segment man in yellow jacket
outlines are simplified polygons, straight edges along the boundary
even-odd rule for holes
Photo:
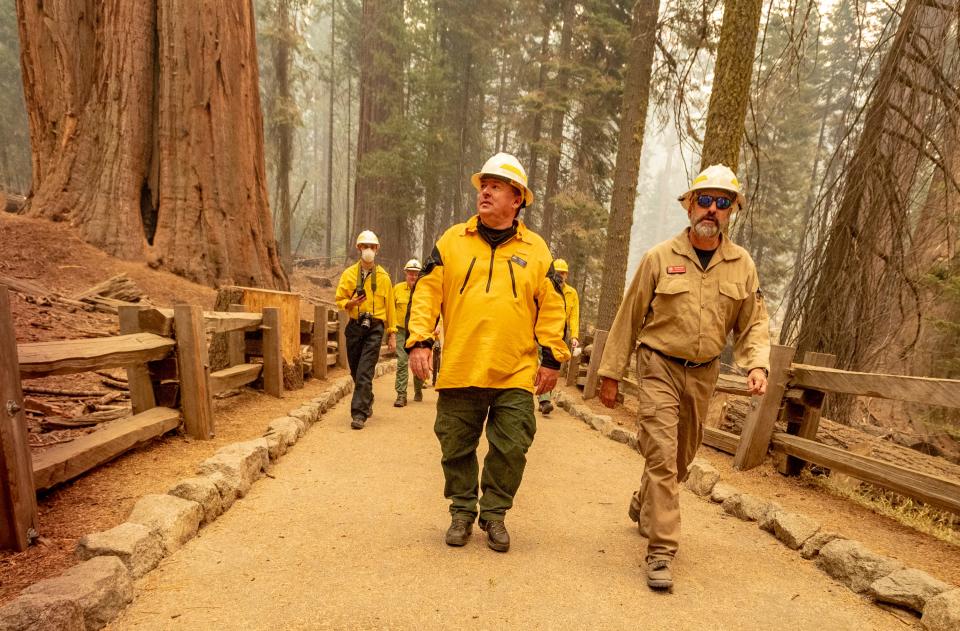
[[[397,393],[397,397],[394,403],[394,407],[403,407],[407,405],[408,373],[408,357],[405,347],[407,333],[405,320],[410,298],[411,291],[422,267],[420,262],[416,259],[410,259],[404,266],[405,279],[393,287],[397,325],[397,367],[395,379],[395,389]],[[423,380],[414,375],[414,401],[422,401],[422,394]]]
[[[351,405],[351,428],[363,429],[367,420],[372,414],[373,395],[372,382],[384,333],[388,334],[388,346],[393,351],[396,346],[396,323],[392,281],[388,273],[374,261],[380,246],[377,235],[366,229],[357,236],[356,246],[360,256],[358,262],[344,270],[339,281],[335,297],[338,306],[347,312],[350,318],[345,331],[347,356],[352,378],[355,384]]]
[[[407,346],[413,373],[425,379],[431,371],[433,332],[440,314],[444,323],[444,360],[437,384],[438,398],[435,431],[441,446],[446,496],[450,501],[451,524],[445,539],[449,546],[465,546],[479,512],[479,525],[487,534],[488,547],[506,553],[511,542],[503,521],[520,485],[528,451],[537,430],[532,397],[554,389],[560,364],[571,355],[563,340],[565,314],[561,285],[553,270],[552,257],[545,242],[517,219],[520,209],[534,201],[523,167],[512,155],[501,153],[493,156],[471,180],[477,191],[477,215],[447,230],[438,240],[414,288],[409,313]],[[489,447],[480,481],[476,450],[485,424]],[[544,357],[538,369],[538,347]]]
[[[562,281],[562,289],[565,302],[565,314],[566,330],[565,337],[571,349],[575,351],[579,344],[579,299],[577,291],[567,283],[569,272],[568,263],[563,259],[556,259],[553,264],[556,273]],[[554,409],[552,402],[552,392],[545,392],[539,396],[539,411],[546,416]]]
[[[680,234],[651,248],[643,257],[611,327],[598,371],[602,379],[600,397],[605,406],[615,407],[620,382],[639,340],[637,360],[639,385],[638,447],[645,460],[640,488],[634,495],[627,513],[647,540],[647,586],[657,590],[670,590],[673,586],[671,563],[679,548],[680,522],[679,488],[702,441],[703,423],[720,368],[719,356],[730,332],[734,334],[734,360],[748,371],[747,386],[754,395],[765,393],[769,363],[769,322],[756,268],[748,252],[731,241],[725,232],[733,211],[745,203],[736,175],[724,165],[711,165],[693,180],[689,190],[679,197],[691,224]]]

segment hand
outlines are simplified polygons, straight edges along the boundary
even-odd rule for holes
[[[617,380],[607,377],[601,377],[600,391],[599,396],[602,404],[607,407],[612,409],[616,407],[619,386],[619,382]]]
[[[574,349],[580,346],[580,342],[577,338],[573,338],[570,342],[570,349]]]
[[[546,392],[550,392],[555,388],[559,374],[559,370],[545,367],[541,365],[535,378],[535,394],[540,395]]]
[[[409,366],[415,376],[425,381],[429,378],[432,373],[433,354],[431,349],[419,347],[409,351]]]
[[[388,339],[387,344],[390,352],[396,352],[396,333],[388,333]]]
[[[765,371],[761,368],[754,368],[749,372],[746,384],[752,395],[762,395],[766,393],[768,381]]]

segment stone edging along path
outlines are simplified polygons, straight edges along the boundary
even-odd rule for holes
[[[761,529],[770,533],[790,549],[798,551],[803,559],[814,561],[821,570],[853,591],[870,598],[877,603],[899,606],[920,614],[922,623],[929,631],[955,631],[960,629],[960,588],[940,581],[920,570],[908,568],[898,561],[872,552],[861,543],[823,529],[815,520],[800,514],[786,511],[778,504],[744,493],[720,481],[719,472],[707,462],[697,459],[692,464],[685,486],[700,498],[719,504],[725,512],[742,520],[756,522]],[[554,398],[557,405],[610,439],[637,448],[637,434],[615,424],[611,416],[594,414],[587,405],[578,405],[560,392]]]
[[[68,569],[58,576],[40,581],[24,589],[19,597],[0,609],[0,631],[48,631],[89,631],[102,628],[119,615],[134,598],[134,580],[143,576],[196,535],[201,527],[213,521],[247,493],[253,484],[265,474],[271,463],[283,456],[327,410],[354,390],[352,379],[347,376],[333,381],[323,394],[310,402],[270,422],[263,437],[224,446],[198,466],[197,476],[180,480],[165,494],[144,495],[136,504],[126,522],[108,530],[86,535],[77,543],[76,554],[82,562]],[[375,377],[396,371],[396,360],[377,364]]]

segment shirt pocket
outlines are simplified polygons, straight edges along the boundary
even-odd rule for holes
[[[691,298],[692,294],[690,282],[687,278],[668,277],[660,280],[654,289],[654,296],[651,306],[654,324],[663,324],[665,320],[674,320],[678,318],[683,318],[692,312]]]
[[[725,319],[725,332],[730,329],[731,324],[736,317],[744,301],[749,295],[744,283],[728,281],[719,281],[720,304],[721,312]]]

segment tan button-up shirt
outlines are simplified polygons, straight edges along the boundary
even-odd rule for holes
[[[689,227],[674,238],[658,244],[645,254],[618,311],[607,340],[599,370],[600,376],[622,380],[637,341],[664,354],[697,362],[709,361],[720,354],[730,331],[734,331],[734,357],[737,364],[746,369],[769,368],[769,321],[755,265],[747,251],[723,236],[719,247],[704,271],[687,235]]]

